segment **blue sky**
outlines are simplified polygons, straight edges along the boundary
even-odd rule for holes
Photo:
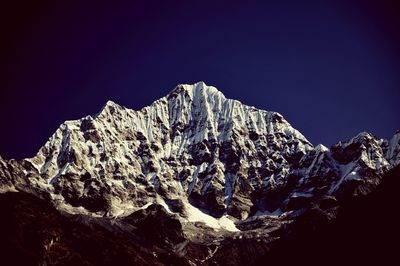
[[[397,15],[400,10],[395,1],[335,1],[145,1],[111,1],[107,4],[85,1],[62,3],[53,1],[20,5],[12,4],[4,9],[6,14],[1,18],[6,42],[2,43],[2,55],[0,109],[2,124],[0,143],[0,154],[7,158],[21,158],[34,155],[63,121],[78,118],[98,112],[104,103],[109,99],[132,109],[138,109],[165,95],[179,83],[192,83],[203,81],[218,88],[228,97],[259,108],[279,112],[314,144],[322,143],[328,146],[351,137],[362,131],[368,131],[380,137],[390,137],[400,126],[398,115],[399,108],[400,62],[400,19]]]

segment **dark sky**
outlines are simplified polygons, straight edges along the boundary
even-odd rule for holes
[[[400,127],[399,110],[400,88],[400,10],[395,1],[344,1],[324,1],[128,1],[124,3],[110,0],[108,4],[100,4],[95,1],[11,1],[13,5],[1,6],[1,50],[0,109],[1,119],[0,154],[6,158],[22,158],[34,155],[62,122],[97,113],[108,98],[128,108],[138,109],[165,95],[179,83],[192,83],[203,81],[218,88],[227,96],[262,109],[278,111],[314,144],[322,143],[329,146],[340,140],[347,139],[362,131],[369,131],[380,137],[389,137]]]

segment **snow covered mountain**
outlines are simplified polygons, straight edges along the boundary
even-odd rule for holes
[[[221,219],[243,220],[253,215],[263,213],[281,213],[297,207],[298,202],[323,196],[337,197],[368,192],[378,184],[382,174],[400,162],[399,144],[400,136],[399,132],[389,141],[378,139],[369,133],[362,133],[347,142],[340,142],[329,149],[321,145],[315,147],[299,132],[290,125],[279,113],[261,110],[227,98],[214,87],[199,82],[193,85],[179,85],[165,97],[138,111],[128,109],[109,101],[98,114],[77,120],[64,122],[39,151],[35,157],[23,160],[20,178],[12,187],[18,190],[21,182],[35,193],[48,194],[56,205],[71,212],[81,212],[104,216],[123,216],[154,203],[163,204],[169,212],[177,213],[181,218],[191,221],[208,219],[218,225]],[[233,224],[228,222],[230,229],[234,228]]]
[[[253,238],[256,230],[262,230],[263,234],[274,230],[316,204],[324,209],[338,206],[343,201],[354,196],[367,194],[380,184],[383,175],[400,163],[400,130],[388,141],[364,132],[347,141],[340,142],[329,148],[320,144],[314,147],[300,132],[295,129],[277,112],[260,110],[232,99],[228,99],[214,87],[200,82],[192,85],[179,85],[166,96],[138,111],[131,110],[109,101],[98,114],[63,123],[34,157],[18,161],[0,159],[0,192],[24,191],[51,202],[58,210],[68,214],[82,214],[91,217],[107,217],[113,219],[133,219],[128,217],[141,217],[163,211],[150,205],[155,204],[162,205],[167,217],[172,216],[179,220],[188,239],[195,239],[200,226],[215,239],[232,234]],[[215,253],[212,248],[208,247],[208,256]],[[177,244],[174,249],[183,250],[183,245]]]

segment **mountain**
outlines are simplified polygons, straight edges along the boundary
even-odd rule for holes
[[[0,192],[17,191],[30,194],[53,206],[65,216],[96,225],[115,234],[115,230],[134,236],[134,241],[148,237],[151,241],[145,245],[154,245],[179,259],[191,254],[188,264],[223,263],[223,256],[245,251],[247,255],[234,263],[253,262],[267,253],[271,246],[275,245],[287,229],[293,227],[315,207],[331,220],[335,219],[338,210],[350,200],[370,194],[380,184],[383,176],[400,163],[400,130],[390,140],[380,139],[369,133],[364,132],[349,140],[337,143],[330,148],[320,145],[314,146],[278,113],[258,109],[227,98],[214,87],[201,82],[191,85],[179,85],[166,96],[136,112],[109,101],[98,114],[63,123],[34,157],[18,161],[0,159]],[[155,235],[148,224],[153,224],[161,236]]]

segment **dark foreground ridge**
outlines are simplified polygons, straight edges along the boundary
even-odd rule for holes
[[[285,234],[276,244],[269,254],[258,260],[258,264],[262,265],[269,261],[278,261],[286,265],[293,263],[308,265],[389,265],[398,260],[398,247],[396,243],[400,236],[399,198],[398,191],[400,184],[400,167],[398,166],[387,173],[376,190],[365,196],[350,199],[343,203],[335,219],[329,220],[326,214],[317,209],[309,209]]]
[[[104,219],[92,219],[87,217],[67,216],[62,215],[48,202],[26,193],[0,193],[0,209],[2,213],[1,226],[0,252],[2,260],[2,265],[188,265],[183,258],[178,257],[169,251],[157,246],[159,240],[154,238],[150,234],[143,238],[133,232],[139,229],[134,228],[129,231],[130,224],[121,222],[114,225]],[[159,232],[165,241],[173,232],[173,228],[169,227],[169,231],[164,235]],[[151,233],[141,226],[140,233]],[[147,222],[151,222],[151,218],[147,218]],[[154,222],[162,223],[158,220]]]

